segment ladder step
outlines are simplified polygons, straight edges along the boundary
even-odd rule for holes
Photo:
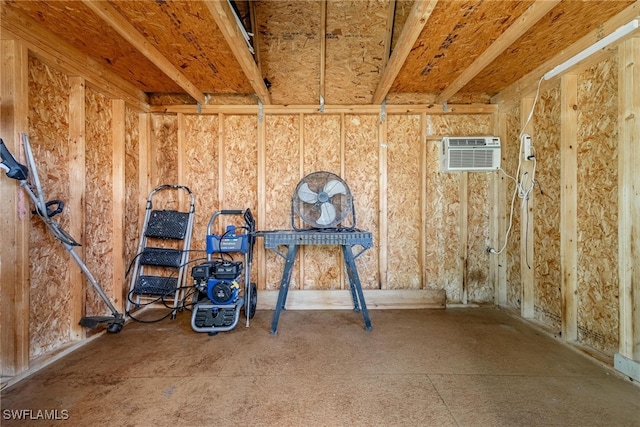
[[[148,265],[179,268],[181,265],[183,251],[178,249],[165,248],[145,247],[140,256],[140,265]]]
[[[156,276],[140,276],[136,285],[133,290],[133,294],[139,294],[159,296],[172,296],[177,289],[178,279],[174,277]]]
[[[185,239],[189,221],[189,213],[172,210],[152,210],[147,223],[147,228],[145,234],[147,237],[179,240]]]

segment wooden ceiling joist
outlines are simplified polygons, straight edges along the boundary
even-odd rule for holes
[[[563,62],[585,49],[605,36],[611,33],[621,26],[636,18],[640,18],[640,0],[632,4],[586,35],[553,58],[547,61],[523,77],[513,84],[491,98],[491,104],[501,104],[505,105],[514,102],[532,92],[535,91],[536,86],[544,74]],[[593,54],[593,60],[603,53],[601,53]]]
[[[131,105],[143,111],[147,111],[149,102],[147,95],[142,91],[135,87],[89,56],[78,51],[65,40],[40,26],[32,20],[5,7],[2,13],[2,26],[3,38],[16,37],[24,42],[31,53],[45,63],[54,64],[71,75],[81,75],[85,77],[88,83],[101,88],[111,95],[119,99],[123,99]]]
[[[504,51],[558,4],[561,0],[537,0],[501,35],[468,67],[441,93],[437,96],[435,102],[440,103],[446,102],[484,69]]]
[[[101,1],[83,0],[83,3],[141,53],[151,61],[172,80],[197,101],[203,105],[206,101],[205,96],[192,82],[140,33],[136,29],[136,28],[121,15],[106,1]]]
[[[244,37],[239,29],[232,9],[227,0],[217,0],[204,2],[230,47],[256,94],[263,104],[267,105],[271,103],[270,95],[264,82],[263,77],[253,57],[246,44]]]
[[[413,6],[410,14],[400,35],[396,44],[396,48],[393,52],[382,74],[372,100],[372,104],[380,104],[385,98],[396,77],[400,71],[408,55],[436,6],[438,0],[430,0],[428,1],[416,1]]]

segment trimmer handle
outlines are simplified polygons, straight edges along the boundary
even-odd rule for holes
[[[19,163],[15,159],[6,146],[0,137],[0,158],[3,160],[0,164],[0,168],[6,171],[7,177],[21,181],[27,179],[28,175],[28,170],[26,166]]]

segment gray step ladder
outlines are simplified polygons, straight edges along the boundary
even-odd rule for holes
[[[145,215],[135,262],[132,267],[132,272],[126,304],[126,314],[130,315],[137,310],[150,305],[161,304],[171,309],[171,317],[175,318],[178,311],[182,308],[184,291],[187,278],[190,247],[195,211],[195,197],[188,187],[177,185],[161,185],[150,192],[147,201]],[[176,192],[174,200],[177,205],[179,199],[177,195],[181,192],[186,192],[189,196],[190,201],[188,211],[183,211],[168,209],[153,209],[153,198],[161,192],[165,193]]]

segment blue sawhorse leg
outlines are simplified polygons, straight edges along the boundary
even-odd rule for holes
[[[277,328],[279,317],[281,310],[285,309],[286,300],[289,288],[289,285],[293,267],[298,247],[297,245],[289,245],[286,258],[277,301],[272,321],[271,332],[273,334],[277,334]]]
[[[360,281],[351,246],[347,245],[342,245],[343,256],[350,284],[351,291],[354,302],[354,310],[358,312],[358,300],[363,316],[366,330],[371,330],[372,328]]]

